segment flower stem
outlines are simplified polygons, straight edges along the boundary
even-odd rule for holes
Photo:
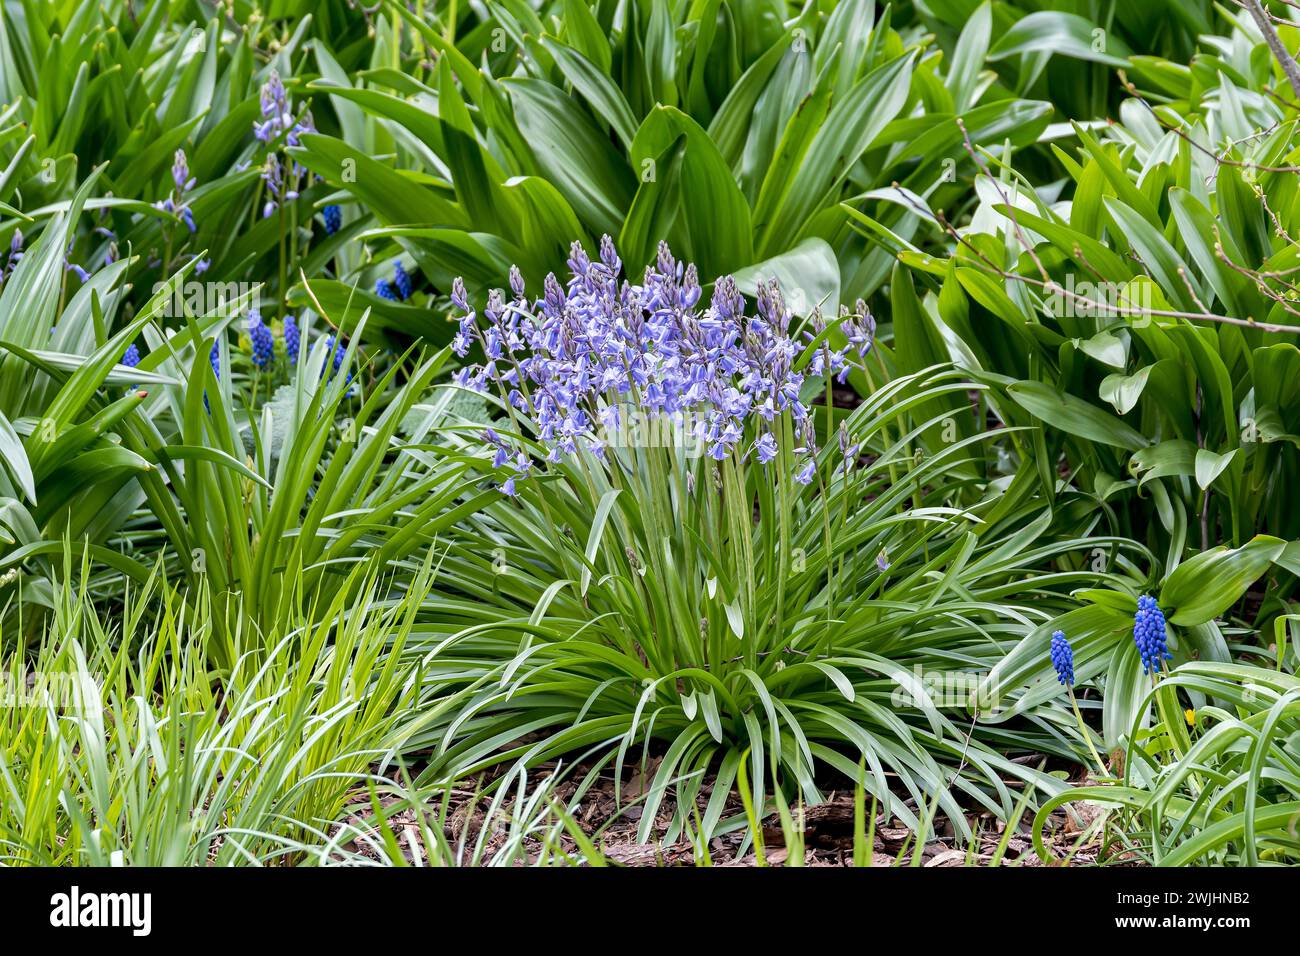
[[[1081,732],[1090,752],[1102,775],[1107,774],[1107,767],[1092,742],[1091,733],[1082,716],[1072,685],[1068,689],[1068,691],[1074,713]]]

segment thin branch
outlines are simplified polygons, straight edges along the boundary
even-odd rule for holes
[[[1008,271],[988,258],[985,254],[957,231],[940,210],[933,211],[921,206],[900,190],[901,197],[921,215],[935,220],[942,230],[961,246],[969,251],[974,258],[966,261],[970,266],[1009,281],[1015,281],[1036,287],[1049,294],[1059,294],[1077,305],[1105,316],[1120,316],[1126,313],[1112,304],[1089,298],[1064,287],[1051,278],[1044,280]],[[1198,312],[1146,308],[1130,304],[1130,313],[1153,317],[1174,318],[1215,322],[1277,333],[1300,333],[1300,326],[1291,326],[1221,315],[1206,311]],[[1234,263],[1227,262],[1241,271]]]
[[[1015,231],[1017,240],[1033,260],[1040,274],[1045,281],[1050,279],[1048,272],[1039,258],[1034,247],[1022,230],[1017,219],[1014,204],[1003,189],[1001,183],[992,173],[972,142],[962,118],[958,117],[954,120],[961,131],[966,149],[999,194],[1007,208],[1007,214]]]
[[[1213,160],[1216,165],[1226,165],[1261,172],[1287,173],[1300,174],[1300,166],[1266,166],[1247,161],[1230,160],[1221,154],[1216,153],[1197,142],[1183,129],[1173,125],[1163,118],[1147,100],[1142,96],[1123,70],[1118,71],[1121,82],[1132,97],[1145,107],[1159,125],[1177,135],[1199,152]],[[1230,147],[1238,145],[1246,140],[1266,134],[1280,125],[1275,123],[1269,130],[1261,130],[1239,141],[1233,141]]]
[[[1251,15],[1262,34],[1266,43],[1279,63],[1297,99],[1300,99],[1300,66],[1283,44],[1270,19],[1258,0],[1239,0]]]

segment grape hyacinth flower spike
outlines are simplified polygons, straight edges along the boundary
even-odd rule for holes
[[[141,356],[137,345],[134,342],[127,346],[119,363],[124,366],[132,368],[137,368],[141,360]],[[139,385],[133,385],[128,388],[128,393],[138,391]]]
[[[321,378],[326,377],[327,372],[330,379],[338,372],[342,365],[346,351],[346,345],[334,336],[330,336],[325,340],[328,352],[321,370]],[[349,372],[347,381],[351,381],[352,376]]]
[[[1057,675],[1060,684],[1070,688],[1074,683],[1073,654],[1071,646],[1063,631],[1057,630],[1051,635],[1050,658]]]
[[[341,227],[341,207],[335,204],[331,204],[324,207],[322,211],[323,219],[327,235],[332,235],[338,232]]]
[[[274,337],[272,331],[263,321],[258,310],[250,310],[247,322],[247,329],[252,348],[252,361],[257,368],[264,368],[271,364],[274,357]]]
[[[283,322],[282,334],[286,355],[291,365],[296,365],[298,359],[300,344],[300,330],[294,315],[287,315]]]
[[[1142,662],[1144,674],[1156,675],[1162,669],[1164,661],[1173,658],[1167,647],[1168,636],[1165,617],[1155,598],[1149,595],[1144,595],[1138,598],[1138,609],[1135,616],[1133,634]]]
[[[216,379],[220,382],[220,366],[221,362],[220,353],[220,339],[213,342],[209,357],[210,364]],[[210,405],[206,389],[203,396],[204,406],[205,410],[211,413]]]
[[[1074,691],[1074,657],[1072,647],[1063,630],[1056,630],[1051,636],[1049,651],[1049,657],[1056,674],[1059,683],[1066,688],[1080,732],[1097,766],[1103,775],[1107,772],[1106,765],[1100,756],[1092,740],[1092,733],[1083,718]]]
[[[405,270],[400,260],[394,260],[393,266],[394,270],[394,276],[393,285],[397,292],[398,298],[402,301],[409,299],[412,293],[412,283],[409,275]]]

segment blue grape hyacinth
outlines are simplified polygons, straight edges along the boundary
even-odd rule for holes
[[[342,223],[341,218],[341,206],[332,204],[324,207],[322,211],[323,219],[327,235],[332,235],[339,231]]]
[[[247,329],[252,346],[252,362],[259,368],[264,368],[271,364],[274,358],[274,337],[272,331],[263,321],[258,310],[250,310],[247,322]]]
[[[397,296],[389,282],[384,279],[378,279],[375,285],[375,292],[378,297],[392,301],[397,301]]]
[[[120,364],[133,368],[138,366],[141,359],[140,353],[136,344],[133,343],[128,346],[123,355]]]
[[[409,299],[412,293],[412,284],[411,279],[400,261],[394,260],[394,277],[393,284],[397,292],[399,298],[403,301]]]
[[[345,357],[346,347],[344,343],[333,336],[329,336],[326,340],[327,348],[333,357],[328,357],[321,370],[322,378],[328,369],[330,378],[339,371]],[[352,377],[349,373],[349,382]]]
[[[1057,630],[1051,635],[1050,658],[1060,683],[1064,686],[1070,687],[1074,683],[1073,655],[1072,648],[1063,631]]]
[[[284,342],[286,355],[290,363],[296,365],[298,357],[300,344],[300,330],[293,315],[287,315],[283,322],[282,336]]]
[[[219,341],[214,341],[210,355],[210,363],[216,377],[220,379],[220,356]]]
[[[1154,598],[1148,595],[1142,595],[1138,600],[1138,609],[1135,616],[1133,635],[1142,660],[1144,674],[1153,674],[1159,671],[1163,661],[1172,657],[1167,648],[1167,628],[1164,614]]]

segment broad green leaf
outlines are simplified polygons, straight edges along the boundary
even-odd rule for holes
[[[1074,14],[1055,11],[1038,11],[1022,18],[1000,37],[989,53],[989,59],[995,61],[1019,54],[1034,53],[1065,56],[1120,67],[1127,66],[1131,50],[1111,31],[1103,30],[1091,21]]]
[[[4,414],[0,411],[0,460],[17,483],[20,490],[32,504],[36,504],[36,490],[31,467],[21,440]]]
[[[688,201],[681,204],[680,213],[686,224],[688,249],[683,250],[697,265],[706,281],[751,264],[754,256],[749,207],[730,170],[705,131],[688,116],[674,108],[660,106],[651,111],[637,132],[631,155],[634,166],[641,171],[641,178],[658,175],[657,159],[670,151],[684,137],[680,166],[680,194],[684,197],[708,197],[708,201]]]
[[[1073,436],[1133,451],[1146,447],[1150,440],[1117,417],[1073,395],[1061,392],[1049,385],[1034,381],[1021,381],[1008,386],[1008,392],[1019,405],[1048,424]]]
[[[759,281],[778,280],[787,305],[797,316],[806,317],[818,306],[825,315],[834,316],[839,312],[840,282],[839,267],[833,251],[825,241],[814,238],[808,239],[789,251],[735,272],[734,277],[740,291],[751,297],[755,295]]]
[[[1221,455],[1207,449],[1198,449],[1195,459],[1195,475],[1198,486],[1205,491],[1231,463],[1241,449],[1234,449]]]
[[[1160,593],[1160,602],[1170,623],[1181,626],[1201,624],[1218,616],[1239,600],[1253,583],[1269,569],[1275,559],[1282,555],[1287,542],[1267,535],[1258,535],[1239,548],[1231,549],[1221,546],[1199,554],[1183,562],[1165,581]]]

